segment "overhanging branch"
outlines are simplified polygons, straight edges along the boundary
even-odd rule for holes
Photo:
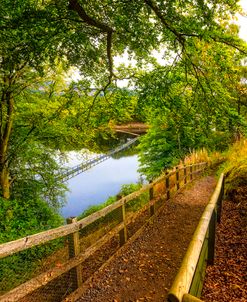
[[[161,12],[156,4],[151,0],[144,0],[144,1],[152,10],[162,23],[169,31],[173,33],[179,42],[183,45],[184,45],[185,41],[185,37],[184,39],[183,35],[173,28],[165,18]]]
[[[82,5],[76,0],[70,0],[69,3],[69,9],[75,11],[82,20],[83,22],[92,27],[99,29],[107,35],[107,57],[108,61],[109,77],[109,82],[110,84],[113,76],[113,69],[112,48],[112,36],[115,30],[108,25],[100,21],[95,19],[88,15]]]

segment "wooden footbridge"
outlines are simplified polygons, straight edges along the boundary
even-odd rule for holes
[[[68,169],[64,172],[57,177],[63,181],[64,182],[74,177],[83,172],[88,170],[102,162],[108,159],[113,155],[121,151],[125,150],[131,146],[136,143],[139,137],[135,137],[135,138],[130,140],[123,144],[110,151],[105,154],[101,154],[94,157],[81,163],[80,164]]]
[[[32,261],[31,256],[40,248],[50,244],[55,238],[65,245],[57,251],[55,265],[45,266],[45,270],[37,271],[32,277],[15,284],[12,289],[3,287],[0,293],[0,302],[20,302],[45,301],[50,302],[87,301],[100,301],[93,298],[80,300],[84,282],[91,279],[89,273],[93,273],[87,261],[91,256],[93,265],[97,265],[96,270],[105,265],[104,261],[110,260],[112,253],[108,255],[106,259],[100,251],[118,253],[127,242],[136,239],[148,224],[152,223],[154,217],[170,202],[170,198],[178,191],[200,175],[207,169],[207,163],[198,163],[192,165],[176,167],[168,173],[162,175],[151,183],[147,184],[139,190],[118,200],[112,204],[89,216],[77,221],[75,218],[68,220],[68,224],[0,245],[0,258],[3,264],[9,266],[11,262],[15,263],[12,274],[16,274],[16,259],[23,259],[18,261],[21,266],[23,261],[29,261],[31,267]],[[219,221],[224,189],[224,178],[222,174],[216,188],[201,218],[178,274],[168,295],[167,302],[189,302],[202,301],[195,297],[200,295],[206,263],[213,262],[214,254],[215,232],[216,221]],[[95,237],[89,238],[88,226],[94,227],[90,230]],[[117,274],[119,279],[124,272],[121,268]],[[2,276],[6,283],[10,274]],[[140,208],[134,210],[138,204]],[[19,275],[15,277],[18,282]],[[107,247],[102,249],[107,243]]]

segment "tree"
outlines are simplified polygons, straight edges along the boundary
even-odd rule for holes
[[[3,197],[9,200],[10,194],[11,177],[9,167],[13,154],[10,154],[11,144],[11,138],[16,112],[16,101],[19,95],[33,82],[37,81],[48,58],[52,61],[54,58],[54,52],[49,46],[53,43],[55,45],[56,28],[51,28],[48,21],[41,12],[39,2],[35,8],[33,1],[12,2],[12,1],[5,0],[1,2],[3,8],[0,13],[1,42],[0,51],[0,98],[1,96],[0,111],[1,118],[0,127],[0,183]]]
[[[239,113],[236,106],[239,91],[235,85],[240,83],[240,63],[242,56],[235,50],[223,45],[214,45],[201,41],[196,41],[197,52],[190,56],[190,61],[182,57],[171,66],[160,67],[151,72],[148,72],[140,78],[136,85],[139,89],[139,102],[144,111],[149,111],[149,121],[152,126],[146,137],[141,142],[141,160],[142,166],[141,171],[151,178],[158,176],[163,169],[169,167],[184,157],[188,152],[205,147],[211,150],[223,151],[234,138],[237,133],[246,133],[247,126],[246,121]]]
[[[188,0],[179,1],[175,0],[159,1],[150,0],[122,1],[98,0],[94,1],[68,0],[25,0],[21,2],[7,0],[3,0],[0,15],[0,38],[1,42],[0,51],[0,91],[1,97],[0,112],[1,116],[0,127],[0,183],[3,197],[9,199],[13,177],[10,170],[11,166],[18,156],[17,150],[24,147],[30,136],[43,143],[49,131],[49,143],[63,140],[54,138],[59,132],[60,107],[55,107],[55,113],[40,114],[45,116],[46,134],[37,119],[31,119],[33,124],[28,124],[23,131],[14,133],[15,120],[19,113],[24,113],[18,105],[32,83],[41,81],[40,77],[44,71],[46,66],[55,67],[58,61],[63,61],[63,68],[71,66],[77,66],[84,77],[82,91],[90,86],[90,81],[98,88],[88,107],[88,114],[84,115],[88,119],[97,100],[102,93],[106,94],[113,82],[121,76],[114,67],[114,56],[127,50],[129,54],[137,59],[137,67],[149,62],[155,66],[151,51],[160,47],[166,47],[165,55],[172,57],[176,52],[179,60],[184,61],[183,68],[190,68],[199,81],[200,77],[200,68],[195,58],[198,48],[197,43],[201,41],[229,46],[234,48],[241,52],[245,51],[242,41],[228,31],[227,21],[239,10],[235,1],[223,0],[209,1],[205,2],[200,0],[192,2]],[[77,91],[72,89],[68,93],[72,97],[66,99],[61,108],[65,108],[74,97]],[[17,147],[13,145],[17,133],[22,133]],[[70,117],[65,114],[67,121],[74,122],[78,114],[74,114]]]

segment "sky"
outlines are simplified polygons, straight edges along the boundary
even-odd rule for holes
[[[238,15],[240,29],[239,36],[246,41],[247,41],[247,16],[244,16],[239,15],[239,17]],[[240,2],[239,2],[245,12],[246,15],[247,15],[247,0],[240,0]]]
[[[247,41],[247,0],[240,0],[239,3],[241,5],[246,16],[238,14],[238,22],[237,22],[240,28],[239,29],[239,35],[243,40]],[[126,64],[130,64],[135,65],[134,59],[131,63],[131,61],[127,59],[127,53],[121,57],[116,57],[114,58],[114,62],[115,66],[118,66],[123,63]],[[76,81],[81,79],[80,74],[79,76],[79,71],[73,69],[71,73],[71,74],[68,75],[68,79],[69,81],[73,80]],[[162,58],[162,53],[158,53],[156,50],[155,54],[156,60],[157,58],[158,63],[162,65],[166,63]],[[119,87],[123,87],[127,86],[128,82],[127,80],[123,80],[118,82]]]

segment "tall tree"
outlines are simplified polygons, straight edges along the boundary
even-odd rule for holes
[[[187,58],[181,57],[173,63],[173,66],[160,67],[143,75],[137,83],[139,90],[139,103],[143,110],[149,110],[152,127],[146,137],[142,140],[141,149],[142,172],[151,178],[158,175],[163,169],[169,167],[192,150],[206,147],[211,150],[218,150],[223,151],[238,133],[246,133],[247,127],[246,119],[238,113],[237,105],[239,92],[238,86],[241,81],[241,56],[238,50],[232,49],[224,45],[220,45],[203,41],[197,41],[196,47],[198,51],[193,53],[188,62]]]
[[[19,137],[13,132],[13,128],[16,123],[16,118],[23,112],[19,104],[23,104],[23,98],[29,98],[32,104],[31,95],[27,93],[30,88],[39,90],[39,85],[42,85],[42,77],[49,67],[56,67],[59,47],[63,36],[63,28],[58,20],[54,21],[50,20],[49,1],[45,6],[43,1],[38,1],[26,0],[21,2],[15,1],[3,0],[1,4],[3,8],[0,13],[0,93],[1,102],[0,107],[0,179],[1,193],[4,198],[10,199],[10,187],[14,179],[10,172],[10,168],[18,157],[23,145],[28,143],[27,139],[39,129],[40,123],[39,119],[33,119],[33,124],[31,125],[26,121],[22,127],[21,137]],[[59,117],[57,114],[53,113],[49,115],[54,118]],[[44,106],[44,102],[39,102],[40,107]],[[51,80],[47,76],[47,84]],[[51,88],[54,84],[50,82]],[[39,83],[34,87],[34,83]],[[41,94],[36,94],[37,98]],[[60,61],[64,59],[60,57]]]
[[[10,188],[12,181],[10,173],[10,166],[13,161],[12,156],[17,156],[12,147],[13,127],[14,121],[19,109],[17,105],[20,96],[32,82],[38,81],[47,63],[52,66],[58,59],[63,61],[65,66],[77,66],[86,80],[92,81],[99,89],[92,100],[92,107],[101,91],[105,92],[114,79],[118,79],[119,75],[114,67],[114,56],[128,51],[130,57],[135,57],[140,65],[144,62],[152,62],[152,51],[162,46],[166,49],[165,55],[174,57],[174,53],[188,62],[195,75],[200,79],[200,63],[194,59],[198,41],[232,46],[240,52],[244,52],[244,46],[241,40],[229,33],[227,21],[237,12],[239,7],[235,1],[223,0],[195,1],[185,0],[181,1],[175,0],[160,1],[148,0],[126,1],[98,0],[94,1],[70,0],[25,0],[21,1],[2,0],[2,9],[0,13],[0,115],[0,184],[2,191],[2,196],[7,199],[10,197]],[[24,134],[30,136],[38,126],[35,122]],[[26,141],[25,136],[22,141]]]

